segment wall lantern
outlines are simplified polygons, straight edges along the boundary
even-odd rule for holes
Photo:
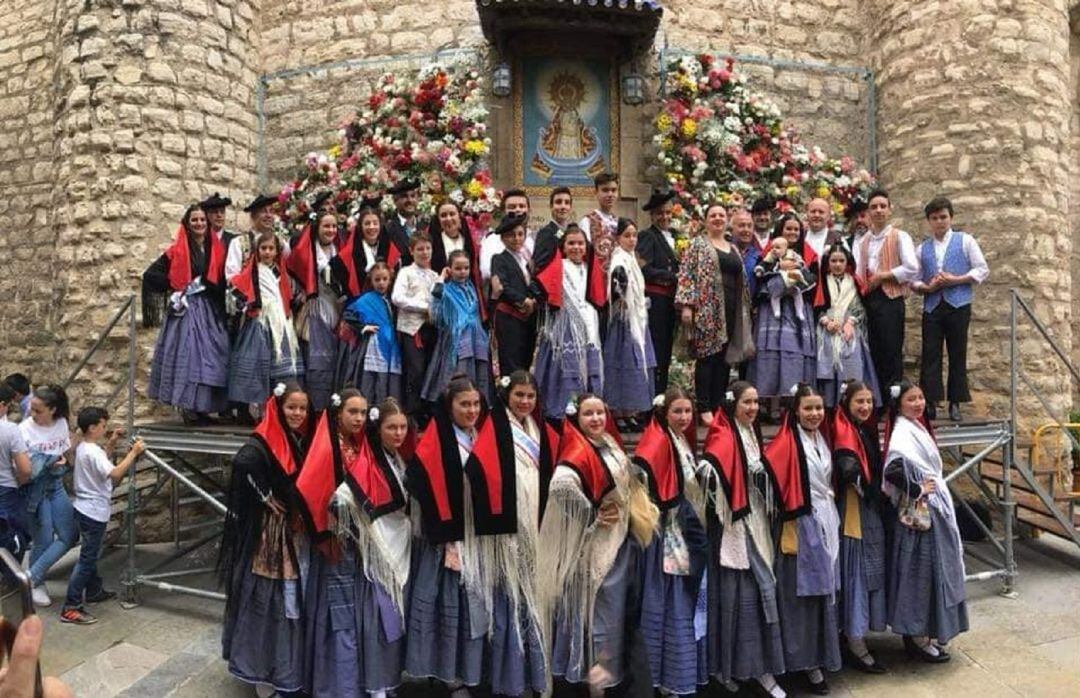
[[[643,104],[645,100],[645,81],[643,77],[636,72],[630,72],[623,76],[622,81],[622,98],[624,103],[631,106],[637,106]]]
[[[493,95],[500,98],[504,98],[510,96],[512,89],[512,76],[509,64],[503,62],[496,65],[492,74],[492,84],[491,89]]]

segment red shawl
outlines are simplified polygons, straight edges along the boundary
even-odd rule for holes
[[[564,425],[557,462],[571,468],[579,477],[584,494],[594,506],[599,506],[602,500],[615,486],[614,479],[595,446],[568,420]]]
[[[586,262],[588,266],[586,292],[586,299],[598,309],[602,309],[608,302],[608,295],[607,273],[604,268],[604,261],[590,249]]]
[[[257,317],[262,306],[260,286],[258,276],[257,250],[251,257],[242,270],[229,279],[229,282],[237,293],[241,295],[246,304],[246,311],[249,316]],[[286,317],[291,317],[291,286],[280,257],[277,263],[278,281],[278,286]]]
[[[858,430],[849,418],[845,410],[838,405],[834,410],[830,426],[831,447],[835,455],[842,453],[847,453],[855,457],[859,463],[864,482],[871,483],[872,477],[868,456],[862,439]]]
[[[561,308],[563,297],[563,258],[560,250],[556,249],[555,253],[551,261],[542,269],[535,273],[535,278],[547,295],[547,305],[553,308]]]
[[[829,275],[827,262],[819,266],[817,284],[815,290],[813,305],[815,310],[827,310],[831,305],[831,294],[829,290],[827,282]],[[865,284],[862,279],[854,274],[854,269],[849,265],[848,273],[854,280],[857,293],[860,298],[864,296],[866,292]]]
[[[357,229],[342,245],[331,262],[331,266],[338,282],[349,298],[357,298],[367,289],[365,266],[367,261],[366,250],[361,232]],[[384,261],[390,269],[394,270],[401,260],[401,253],[384,231],[380,230],[376,248],[376,261]]]
[[[311,223],[306,223],[301,233],[293,242],[286,263],[286,267],[289,273],[298,283],[305,294],[306,299],[318,295],[317,255],[314,248],[318,243],[318,239]]]
[[[773,478],[779,492],[783,518],[792,519],[810,512],[809,478],[801,441],[797,433],[794,414],[790,409],[785,415],[779,431],[774,438],[764,449],[764,462]]]
[[[192,280],[190,244],[194,244],[182,223],[178,228],[173,242],[164,253],[169,262],[168,279],[171,290],[179,292],[183,291]],[[224,270],[225,252],[223,244],[217,234],[208,230],[204,240],[207,263],[203,278],[207,285],[220,285]]]
[[[373,449],[371,443],[374,439],[374,435],[369,433],[360,443],[357,457],[344,466],[344,479],[357,502],[361,506],[372,520],[402,508],[407,504],[404,492],[392,468],[385,451],[380,447]]]
[[[469,478],[474,508],[474,523],[477,535],[509,533],[517,533],[516,472],[516,463],[512,427],[505,409],[497,406],[480,425],[472,451],[464,467],[465,473]]]
[[[707,433],[703,454],[703,458],[713,465],[721,479],[732,514],[732,521],[740,519],[750,512],[748,487],[749,478],[744,447],[737,429],[725,410],[720,409],[715,412],[713,421]]]
[[[635,451],[633,460],[648,474],[648,483],[653,499],[661,510],[666,510],[677,504],[683,492],[684,484],[684,475],[678,456],[677,448],[666,428],[657,418],[653,416],[642,434]]]
[[[292,478],[299,472],[301,464],[295,441],[289,435],[289,429],[284,419],[284,415],[281,409],[280,399],[272,393],[266,402],[264,416],[254,430],[253,437],[262,443],[273,462],[285,476]]]
[[[344,476],[340,446],[335,422],[336,416],[333,409],[327,409],[320,416],[302,468],[296,482],[301,504],[300,511],[314,538],[318,540],[329,538],[329,505],[334,492]]]

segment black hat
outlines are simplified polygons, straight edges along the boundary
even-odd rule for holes
[[[651,195],[647,202],[643,205],[642,210],[647,211],[651,211],[660,207],[675,198],[676,194],[670,190],[663,190],[657,189],[652,191]]]
[[[326,189],[317,193],[311,201],[310,206],[312,210],[319,210],[323,204],[334,195],[335,192],[331,189]]]
[[[751,208],[751,213],[755,214],[767,211],[772,211],[774,207],[774,202],[768,198],[762,197],[755,200]]]
[[[845,218],[850,219],[862,212],[868,210],[868,204],[866,200],[859,196],[855,196],[850,202],[846,208],[845,213]]]
[[[517,227],[527,225],[527,217],[522,215],[505,215],[500,221],[493,232],[496,235],[500,236],[507,232],[511,231]]]
[[[362,198],[359,204],[359,210],[369,209],[373,209],[377,211],[380,209],[383,197],[376,195],[377,196],[366,197]]]
[[[388,193],[392,195],[402,194],[420,188],[420,183],[414,179],[405,179],[388,189]]]
[[[270,205],[276,204],[278,200],[276,197],[263,194],[258,194],[243,210],[248,213],[253,213],[260,209]]]
[[[216,192],[199,203],[201,210],[206,211],[225,208],[232,205],[232,200],[228,197],[223,197],[217,192]]]

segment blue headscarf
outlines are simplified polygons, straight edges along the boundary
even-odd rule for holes
[[[446,328],[450,335],[450,348],[449,365],[456,365],[458,346],[465,330],[471,325],[480,323],[479,304],[474,286],[469,281],[461,282],[450,280],[443,284],[442,294],[435,302],[435,314],[441,326]]]
[[[400,357],[400,349],[396,341],[393,320],[386,298],[374,290],[369,290],[351,302],[347,307],[347,311],[356,316],[359,326],[373,325],[377,327],[376,338],[382,356],[390,365],[394,365]]]

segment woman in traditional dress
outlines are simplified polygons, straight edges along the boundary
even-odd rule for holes
[[[378,199],[363,199],[355,227],[330,263],[333,278],[341,293],[349,301],[356,299],[370,287],[368,276],[377,262],[384,262],[392,273],[396,272],[403,258],[408,255],[408,250],[399,248],[385,230],[378,209]],[[353,227],[351,220],[349,228]]]
[[[491,388],[489,337],[482,323],[480,303],[471,276],[472,267],[468,254],[462,250],[456,250],[449,255],[449,263],[442,271],[442,281],[432,288],[431,317],[436,326],[438,338],[424,377],[421,395],[429,404],[440,400],[453,375],[461,372],[474,382],[481,395],[488,396]]]
[[[841,629],[846,639],[845,654],[848,664],[867,673],[881,674],[885,671],[866,648],[865,637],[868,631],[886,631],[887,612],[886,537],[882,513],[884,498],[881,494],[882,462],[874,411],[874,394],[866,384],[853,380],[841,387],[839,404],[834,411],[830,430],[842,534],[840,547],[841,595],[840,603]]]
[[[836,601],[839,588],[839,520],[834,497],[831,452],[820,430],[825,417],[823,399],[811,386],[803,382],[795,391],[791,409],[786,413],[779,432],[765,448],[765,461],[777,485],[781,515],[785,519],[775,566],[778,605],[783,639],[785,668],[789,672],[805,672],[809,691],[822,696],[830,690],[821,670],[838,671],[841,665]]]
[[[707,518],[711,554],[708,575],[708,665],[710,673],[726,684],[736,681],[754,681],[772,698],[782,698],[786,695],[774,677],[785,672],[780,616],[777,605],[776,578],[773,571],[775,552],[772,527],[776,512],[775,484],[763,462],[761,433],[756,421],[759,410],[758,392],[749,382],[737,381],[730,386],[723,409],[718,410],[707,435],[702,457],[708,467],[703,472],[710,483]],[[714,496],[711,482],[718,482],[723,489],[721,496]]]
[[[853,273],[854,261],[846,247],[837,244],[827,249],[815,293],[814,307],[817,318],[817,383],[824,397],[826,406],[831,408],[839,403],[841,387],[847,381],[862,381],[871,392],[874,405],[882,405],[881,396],[866,337],[866,314],[862,304],[860,285]]]
[[[323,410],[328,404],[330,395],[333,391],[337,356],[337,343],[336,331],[340,314],[339,296],[332,278],[330,262],[337,253],[335,239],[339,231],[335,213],[313,213],[301,233],[292,243],[286,265],[289,273],[298,285],[302,294],[303,304],[296,316],[297,333],[302,343],[306,368],[305,383],[314,411]]]
[[[400,404],[392,398],[366,411],[367,401],[354,389],[347,389],[330,401],[342,403],[321,419],[304,467],[313,471],[301,484],[306,501],[321,507],[330,483],[340,481],[329,499],[326,519],[311,522],[329,534],[320,548],[324,554],[313,555],[307,597],[310,675],[307,689],[314,695],[384,698],[400,684],[404,654],[407,587],[410,570],[412,528],[403,484],[405,468],[401,450],[408,435],[408,423]]]
[[[655,356],[649,331],[643,274],[636,258],[637,229],[634,221],[621,217],[617,223],[615,246],[611,255],[609,275],[609,288],[610,312],[607,335],[604,341],[604,369],[605,401],[614,414],[623,421],[625,427],[631,430],[641,430],[634,416],[650,409],[654,391]]]
[[[739,364],[753,355],[754,349],[751,330],[750,309],[744,266],[737,249],[726,237],[727,212],[721,203],[713,202],[705,211],[706,234],[693,238],[680,264],[675,302],[680,309],[681,321],[688,332],[690,354],[695,360],[695,388],[698,412],[703,423],[709,424],[716,409],[721,405],[727,388],[731,367]]]
[[[305,623],[302,598],[308,564],[308,540],[300,522],[295,495],[295,481],[304,458],[308,427],[309,403],[306,395],[296,383],[278,385],[266,402],[263,418],[233,459],[227,518],[217,570],[227,592],[222,642],[223,654],[231,674],[244,681],[269,686],[282,693],[302,691],[305,686]]]
[[[607,407],[599,397],[585,393],[569,408],[541,530],[538,570],[542,601],[550,622],[551,672],[556,679],[572,684],[587,684],[593,692],[618,686],[630,677],[627,636],[638,615],[631,606],[642,550],[652,542],[660,515],[625,452],[609,431]]]
[[[758,308],[755,332],[756,353],[748,378],[757,388],[761,396],[776,398],[787,393],[790,387],[799,383],[814,383],[817,376],[817,356],[815,346],[815,326],[812,306],[805,294],[816,282],[815,270],[807,263],[800,267],[792,260],[781,260],[777,265],[779,271],[759,281],[756,303]],[[793,213],[786,213],[777,221],[771,239],[784,237],[794,249],[802,235],[802,221]]]
[[[692,443],[696,427],[693,398],[685,390],[673,386],[654,401],[653,417],[638,442],[633,460],[645,473],[652,501],[660,509],[660,532],[644,552],[644,578],[642,598],[641,627],[649,662],[653,686],[666,695],[691,695],[709,681],[706,636],[706,610],[703,583],[708,554],[708,543],[703,523],[705,512],[705,493],[696,476],[697,464]]]
[[[893,425],[889,435],[883,488],[897,506],[899,520],[893,542],[888,619],[893,631],[904,636],[904,644],[909,656],[933,663],[949,661],[950,657],[944,646],[947,642],[968,628],[963,553],[953,500],[943,476],[943,465],[937,444],[925,418],[925,398],[919,386],[906,380],[893,388]]]
[[[225,249],[217,235],[209,230],[206,215],[196,204],[186,209],[172,244],[144,273],[142,279],[143,325],[149,327],[164,323],[156,341],[147,392],[148,397],[181,410],[186,420],[207,423],[207,414],[223,411],[227,405],[229,338],[224,319],[224,271]]]
[[[376,262],[369,271],[368,276],[371,288],[347,304],[343,312],[339,334],[340,342],[335,384],[356,387],[374,404],[390,397],[400,400],[402,396],[402,355],[394,325],[394,317],[389,298],[392,272],[385,262]]]
[[[291,318],[291,285],[284,269],[281,242],[273,232],[261,233],[255,241],[255,252],[239,273],[228,280],[245,314],[229,363],[228,392],[230,401],[249,405],[253,417],[259,417],[258,412],[276,384],[282,382],[296,381],[305,374],[299,344]]]
[[[550,419],[562,419],[566,405],[572,396],[588,392],[603,394],[603,366],[601,353],[600,324],[595,292],[590,292],[602,279],[600,274],[591,274],[592,266],[588,260],[588,243],[584,233],[576,224],[570,223],[562,234],[559,246],[560,253],[536,277],[546,291],[544,315],[535,365],[535,372],[543,401],[543,415]]]

